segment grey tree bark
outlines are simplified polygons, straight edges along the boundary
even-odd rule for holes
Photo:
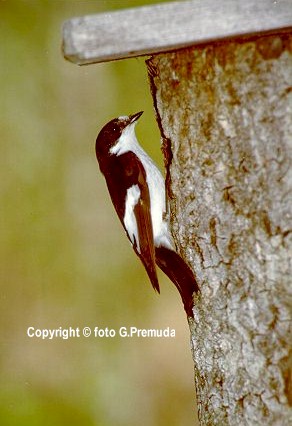
[[[292,33],[237,41],[227,41],[154,56],[147,61],[153,98],[163,143],[167,176],[167,192],[170,205],[172,230],[179,252],[193,268],[201,291],[194,299],[194,322],[190,321],[191,337],[200,425],[283,425],[292,424],[291,347],[291,229],[292,170],[291,165],[292,129]]]

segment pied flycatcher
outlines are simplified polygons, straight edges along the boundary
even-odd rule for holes
[[[193,317],[192,307],[193,303],[193,293],[199,290],[193,273],[189,267],[176,251],[174,242],[166,219],[167,215],[164,178],[159,170],[152,160],[140,146],[135,135],[135,126],[143,111],[129,116],[123,116],[113,119],[102,128],[96,140],[96,154],[100,169],[105,178],[110,195],[118,216],[135,251],[143,263],[154,289],[160,292],[156,269],[156,264],[167,275],[177,288],[181,296],[187,315]]]

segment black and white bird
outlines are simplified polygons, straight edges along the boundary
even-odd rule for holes
[[[193,293],[199,290],[194,276],[190,268],[176,252],[174,242],[170,232],[167,218],[165,188],[164,178],[155,164],[138,143],[135,133],[135,126],[143,111],[129,116],[121,116],[112,120],[103,127],[96,140],[96,154],[100,169],[106,180],[107,186],[113,203],[120,220],[135,251],[143,263],[154,289],[160,292],[156,269],[156,264],[167,275],[177,288],[181,296],[187,315],[192,317]]]

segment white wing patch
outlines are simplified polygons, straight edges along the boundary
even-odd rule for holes
[[[140,254],[140,247],[138,231],[136,218],[134,213],[134,209],[138,202],[141,195],[141,193],[138,185],[137,184],[128,188],[126,198],[124,220],[124,225],[131,241],[132,245],[136,245],[137,250]]]

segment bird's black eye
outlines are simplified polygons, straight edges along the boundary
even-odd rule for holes
[[[98,136],[98,138],[104,141],[103,143],[111,145],[112,144],[118,140],[123,130],[121,125],[117,119],[115,119],[105,125],[100,132]]]
[[[121,133],[121,129],[119,125],[120,124],[115,123],[115,124],[111,126],[110,131],[110,132],[112,136],[112,138],[118,139]]]

